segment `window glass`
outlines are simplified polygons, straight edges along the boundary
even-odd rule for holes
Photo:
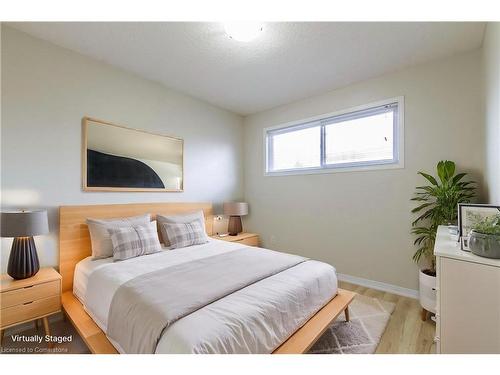
[[[325,126],[325,163],[329,164],[350,163],[364,161],[369,161],[392,160],[394,155],[393,144],[393,124],[394,112],[388,112],[336,123]]]
[[[320,133],[321,128],[318,126],[309,128],[272,135],[273,165],[273,170],[282,170],[306,168],[317,167],[321,166],[320,151],[320,144],[321,140]]]

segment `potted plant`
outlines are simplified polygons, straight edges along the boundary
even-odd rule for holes
[[[436,309],[436,294],[435,289],[436,263],[434,253],[434,247],[438,225],[455,225],[457,221],[457,203],[468,203],[475,195],[474,181],[463,181],[466,173],[455,174],[456,167],[454,162],[446,160],[437,163],[437,178],[421,171],[417,173],[424,177],[431,185],[417,186],[415,194],[411,200],[420,203],[411,212],[419,215],[412,223],[412,233],[417,236],[413,244],[419,246],[413,257],[414,262],[424,265],[419,274],[419,287],[420,302],[423,308],[421,317],[426,320],[428,311],[435,313]]]
[[[471,252],[479,256],[490,258],[500,259],[500,214],[493,216],[484,218],[476,223],[472,228],[469,239],[469,247]]]

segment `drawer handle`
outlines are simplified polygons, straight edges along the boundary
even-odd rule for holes
[[[31,286],[27,286],[22,289],[28,289],[33,287],[35,285],[29,285]]]
[[[24,305],[28,305],[34,302],[35,301],[32,301],[28,302],[22,304]]]

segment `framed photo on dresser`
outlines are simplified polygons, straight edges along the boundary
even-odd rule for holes
[[[470,204],[460,203],[458,206],[458,219],[459,235],[461,247],[462,250],[469,251],[468,240],[471,231],[474,225],[485,218],[494,216],[500,214],[500,206],[487,204]]]

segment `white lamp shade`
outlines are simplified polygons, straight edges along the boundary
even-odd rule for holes
[[[248,214],[248,203],[244,202],[225,202],[223,205],[223,210],[225,215],[232,216],[243,216]]]

